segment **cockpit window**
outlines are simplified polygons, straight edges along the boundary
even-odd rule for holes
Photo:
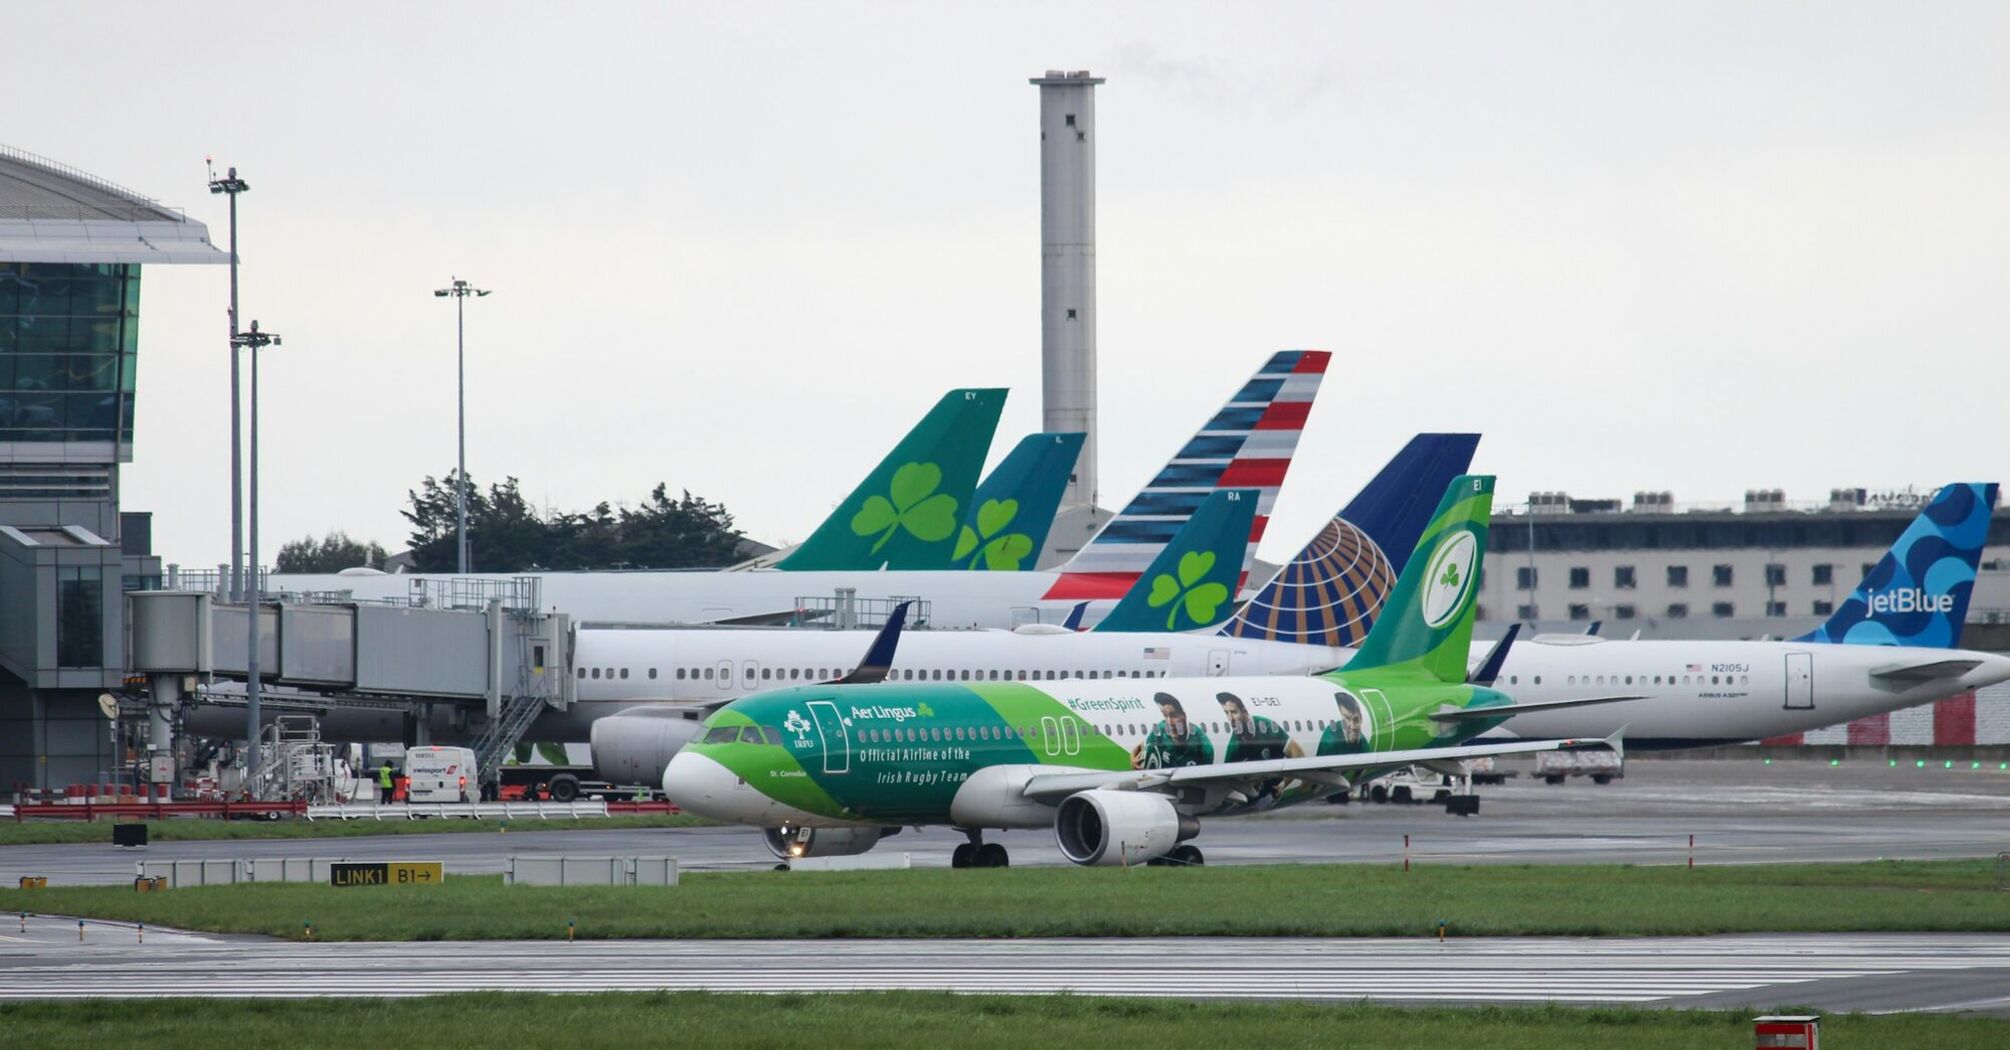
[[[704,742],[710,744],[737,742],[740,736],[739,727],[726,726],[712,728],[705,737]]]
[[[781,740],[778,730],[771,726],[761,726],[761,731],[766,743],[771,745],[780,746]]]

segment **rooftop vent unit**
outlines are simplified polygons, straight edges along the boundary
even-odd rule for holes
[[[1747,490],[1744,495],[1744,506],[1747,513],[1759,512],[1780,511],[1785,509],[1786,503],[1784,489],[1760,489],[1758,490]]]
[[[1671,491],[1639,491],[1634,494],[1632,510],[1636,513],[1672,513],[1674,504]]]
[[[1529,511],[1533,514],[1564,514],[1570,512],[1570,501],[1567,493],[1560,491],[1551,491],[1547,492],[1531,492],[1529,499]]]
[[[1863,488],[1836,488],[1830,490],[1828,508],[1833,511],[1861,510],[1867,504],[1868,492]]]
[[[1622,510],[1622,500],[1606,498],[1604,499],[1575,499],[1569,501],[1569,510],[1575,514],[1600,514],[1617,513]]]

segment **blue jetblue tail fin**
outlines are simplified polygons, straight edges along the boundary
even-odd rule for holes
[[[1339,647],[1358,645],[1367,636],[1375,616],[1396,582],[1393,554],[1411,555],[1451,481],[1467,471],[1480,438],[1477,434],[1426,434],[1416,435],[1321,532],[1222,629],[1224,635]]]
[[[1941,489],[1846,600],[1822,626],[1794,641],[1952,648],[1959,643],[1981,553],[1987,541],[1999,486],[1993,483],[1956,483]]]
[[[1034,569],[1087,436],[1080,432],[1034,433],[1022,439],[999,465],[978,485],[962,523],[952,556],[953,567],[972,570],[1017,571]]]
[[[1158,632],[1195,630],[1214,627],[1227,619],[1232,612],[1247,539],[1260,502],[1261,489],[1227,489],[1210,493],[1111,612],[1094,629],[1098,631]]]

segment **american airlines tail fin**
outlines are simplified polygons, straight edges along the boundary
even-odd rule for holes
[[[1283,351],[1272,356],[1185,445],[1180,448],[1156,476],[1070,560],[1059,568],[1061,575],[1045,598],[1051,600],[1117,598],[1123,595],[1208,495],[1220,489],[1253,488],[1259,493],[1254,520],[1239,565],[1238,581],[1245,578],[1331,357],[1325,350]]]
[[[1078,432],[1028,434],[977,487],[951,555],[954,567],[975,570],[1008,571],[1031,570],[1043,550],[1063,493],[1078,460],[1086,435]]]
[[[1999,489],[1996,483],[1956,483],[1941,489],[1852,593],[1822,626],[1794,641],[1941,648],[1954,648],[1959,644],[1981,553],[1987,541]]]
[[[1114,609],[1093,629],[1100,631],[1160,632],[1197,630],[1212,627],[1226,619],[1233,610],[1241,551],[1259,499],[1257,489],[1221,490],[1209,495]]]
[[[957,528],[969,505],[1008,391],[1001,389],[957,389],[948,392],[808,538],[775,567],[789,571],[907,569],[948,569]]]
[[[1488,537],[1495,478],[1483,475],[1461,475],[1446,487],[1437,511],[1408,560],[1385,609],[1345,670],[1413,668],[1438,682],[1465,684],[1480,572]]]
[[[1245,605],[1221,632],[1226,635],[1337,647],[1358,645],[1368,632],[1397,578],[1392,556],[1413,550],[1448,484],[1469,468],[1480,435],[1427,433],[1416,435],[1320,533]]]

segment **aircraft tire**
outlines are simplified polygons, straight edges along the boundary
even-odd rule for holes
[[[952,856],[952,868],[957,869],[973,867],[973,855],[976,851],[972,844],[966,842],[955,847]]]
[[[1198,848],[1189,844],[1183,844],[1174,848],[1165,858],[1171,864],[1181,866],[1203,866],[1205,862],[1204,856]]]
[[[1002,845],[995,843],[986,843],[977,848],[974,855],[975,866],[985,868],[1009,868],[1009,854]]]

